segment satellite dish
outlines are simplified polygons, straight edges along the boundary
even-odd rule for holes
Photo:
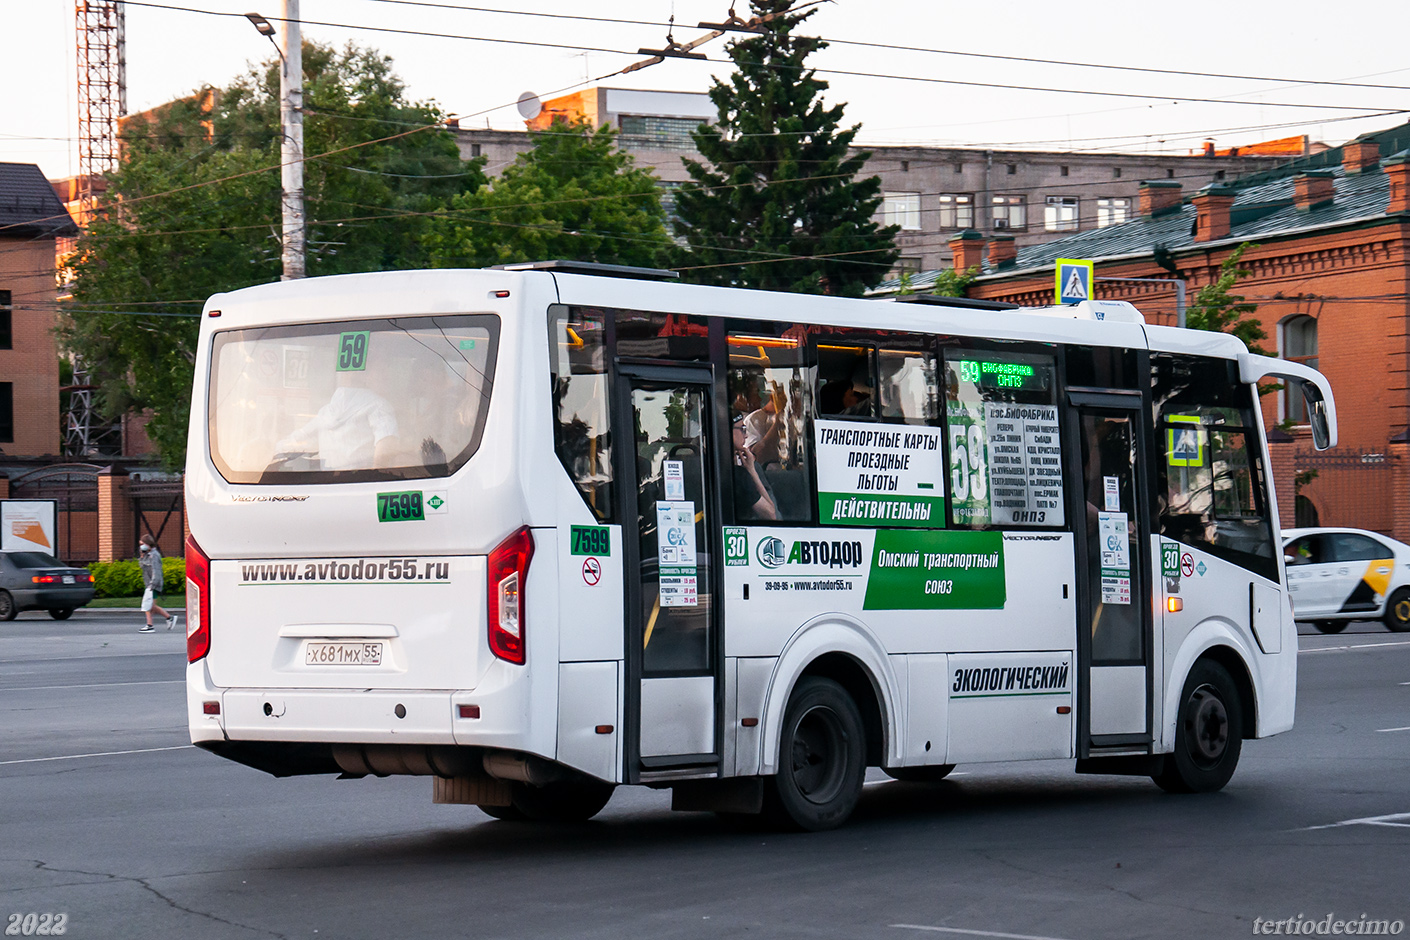
[[[531,91],[524,91],[517,100],[517,107],[520,114],[526,121],[535,119],[543,110],[542,103],[536,94]]]

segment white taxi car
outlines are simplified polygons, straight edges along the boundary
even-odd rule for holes
[[[1311,623],[1323,633],[1338,633],[1352,620],[1381,619],[1391,631],[1410,631],[1410,546],[1375,532],[1349,528],[1297,528],[1283,530],[1284,552],[1290,597],[1297,620]]]

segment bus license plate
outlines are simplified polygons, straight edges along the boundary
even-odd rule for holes
[[[367,643],[310,643],[306,649],[306,665],[376,666],[381,664],[383,644],[379,642]]]

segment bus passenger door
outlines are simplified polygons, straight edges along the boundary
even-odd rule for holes
[[[1149,549],[1149,501],[1147,493],[1144,411],[1140,394],[1072,391],[1069,395],[1080,454],[1083,514],[1076,519],[1079,584],[1079,757],[1149,752],[1151,742],[1150,699],[1153,641]]]
[[[632,435],[614,447],[620,456],[626,573],[626,692],[625,779],[632,783],[653,775],[698,775],[718,768],[718,622],[714,589],[718,503],[714,473],[713,410],[709,369],[619,364],[617,428],[627,429]]]

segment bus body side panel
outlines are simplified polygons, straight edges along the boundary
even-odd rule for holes
[[[818,618],[802,626],[789,640],[775,663],[759,728],[761,743],[760,775],[771,775],[778,772],[779,746],[785,710],[794,686],[809,664],[826,653],[842,653],[857,661],[870,677],[879,703],[884,739],[881,751],[887,766],[901,766],[900,725],[903,701],[902,687],[890,660],[874,633],[852,618],[842,615],[830,615]]]
[[[1178,596],[1183,602],[1183,610],[1163,612],[1163,682],[1156,687],[1164,692],[1155,709],[1156,751],[1167,753],[1173,750],[1180,697],[1189,670],[1201,654],[1218,645],[1235,651],[1254,691],[1255,736],[1262,737],[1291,727],[1295,695],[1297,643],[1295,633],[1289,637],[1290,610],[1281,615],[1283,626],[1281,650],[1275,654],[1262,651],[1250,627],[1250,584],[1270,585],[1268,581],[1248,570],[1183,543],[1178,543],[1183,565],[1192,575],[1182,575],[1179,595],[1166,592],[1163,597]]]
[[[942,601],[927,591],[924,561],[914,571],[908,600],[897,600],[894,590],[868,593],[868,582],[877,576],[876,529],[748,528],[748,559],[734,559],[725,566],[726,656],[740,656],[740,715],[748,715],[749,689],[744,663],[756,663],[795,640],[801,625],[828,620],[865,625],[866,634],[894,663],[897,676],[919,674],[926,685],[901,685],[901,719],[914,733],[891,727],[888,736],[901,749],[891,766],[914,766],[963,760],[999,760],[1072,755],[1076,633],[1076,588],[1071,532],[1009,532],[1002,537],[1003,591]],[[967,669],[1003,669],[1003,688],[976,690],[966,685],[959,705],[950,698],[955,654],[990,654],[996,651],[1015,651],[1000,660],[968,663]],[[855,542],[861,549],[844,553],[842,564],[818,563],[810,547],[807,562],[800,541],[815,543]],[[750,737],[740,729],[738,767],[752,766]],[[1033,734],[1013,735],[1003,730],[1016,720]],[[769,708],[778,705],[777,675],[769,691]],[[937,550],[943,550],[945,532],[933,532]],[[1041,670],[1043,688],[1034,687],[1034,670]],[[946,700],[935,706],[924,704],[938,695]],[[918,609],[944,603],[949,609]],[[915,654],[913,665],[901,654]],[[818,646],[812,656],[829,652]]]

